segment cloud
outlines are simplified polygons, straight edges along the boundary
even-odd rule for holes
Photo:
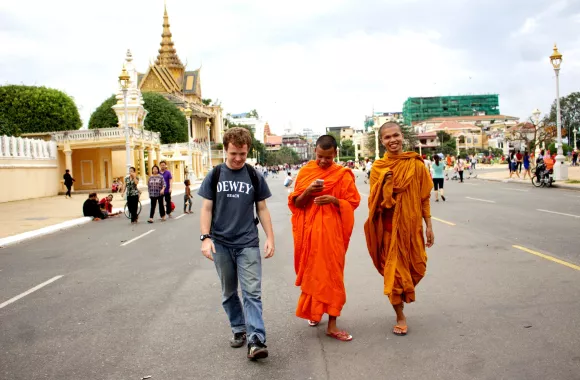
[[[406,97],[456,94],[499,93],[501,113],[525,117],[537,106],[546,113],[554,97],[554,75],[547,59],[556,40],[563,55],[561,94],[574,91],[579,79],[580,45],[577,33],[580,11],[580,2],[574,0],[480,1],[443,0],[436,2],[425,0],[331,0],[280,2],[261,0],[218,0],[211,2],[190,2],[183,0],[168,0],[168,9],[175,47],[182,60],[195,70],[202,63],[202,88],[204,97],[221,100],[226,112],[237,113],[256,108],[279,134],[290,125],[298,131],[305,127],[319,130],[334,125],[361,127],[365,116],[372,111],[400,111]],[[0,42],[4,48],[0,68],[0,82],[46,85],[64,90],[75,98],[85,123],[94,109],[116,89],[118,76],[127,47],[132,50],[137,68],[145,72],[150,61],[155,59],[161,38],[163,5],[159,0],[100,1],[91,3],[66,0],[55,2],[22,0],[0,4]]]

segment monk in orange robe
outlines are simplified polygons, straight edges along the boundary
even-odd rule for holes
[[[415,301],[415,287],[425,275],[427,259],[425,246],[430,247],[434,244],[434,236],[431,221],[429,198],[433,183],[421,157],[415,152],[403,152],[403,136],[401,128],[398,124],[389,122],[382,125],[379,131],[380,141],[387,151],[383,158],[374,162],[370,178],[369,217],[365,224],[365,233],[368,249],[376,269],[384,278],[384,292],[388,297],[396,313],[397,322],[392,331],[397,335],[406,335],[408,328],[403,309],[404,302],[409,303]],[[426,220],[426,242],[424,237],[422,219]]]
[[[309,321],[309,326],[317,326],[325,312],[329,316],[327,335],[342,341],[351,341],[353,336],[337,328],[336,321],[346,301],[346,295],[343,278],[346,253],[354,225],[354,211],[360,203],[360,196],[355,185],[355,177],[351,170],[334,163],[337,152],[337,143],[333,136],[325,135],[318,139],[315,150],[316,160],[310,162],[301,169],[297,177],[294,191],[289,195],[288,205],[292,213],[292,221],[296,278],[296,286],[300,286],[302,292],[299,298],[296,315]]]

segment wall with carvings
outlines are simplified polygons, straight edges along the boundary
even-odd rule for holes
[[[0,189],[0,203],[5,202],[57,195],[59,190],[59,179],[64,173],[58,174],[56,142],[4,136],[0,136],[0,176],[3,180]]]

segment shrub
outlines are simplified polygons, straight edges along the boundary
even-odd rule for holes
[[[0,86],[0,110],[2,129],[3,133],[13,135],[19,135],[23,133],[37,133],[79,129],[82,125],[78,110],[72,98],[61,91],[44,87],[17,85]]]

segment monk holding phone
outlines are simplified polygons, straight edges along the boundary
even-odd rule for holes
[[[295,270],[297,275],[296,286],[300,286],[302,292],[299,299],[296,313],[298,317],[308,320],[310,326],[317,326],[325,313],[329,315],[327,336],[343,341],[349,341],[353,338],[348,332],[338,329],[337,320],[346,301],[346,295],[343,278],[346,253],[354,225],[354,210],[359,206],[360,196],[356,188],[353,171],[334,162],[337,152],[337,143],[334,137],[324,134],[317,141],[315,150],[316,158],[301,169],[297,177],[294,191],[289,195],[288,204],[291,211],[294,243]]]

